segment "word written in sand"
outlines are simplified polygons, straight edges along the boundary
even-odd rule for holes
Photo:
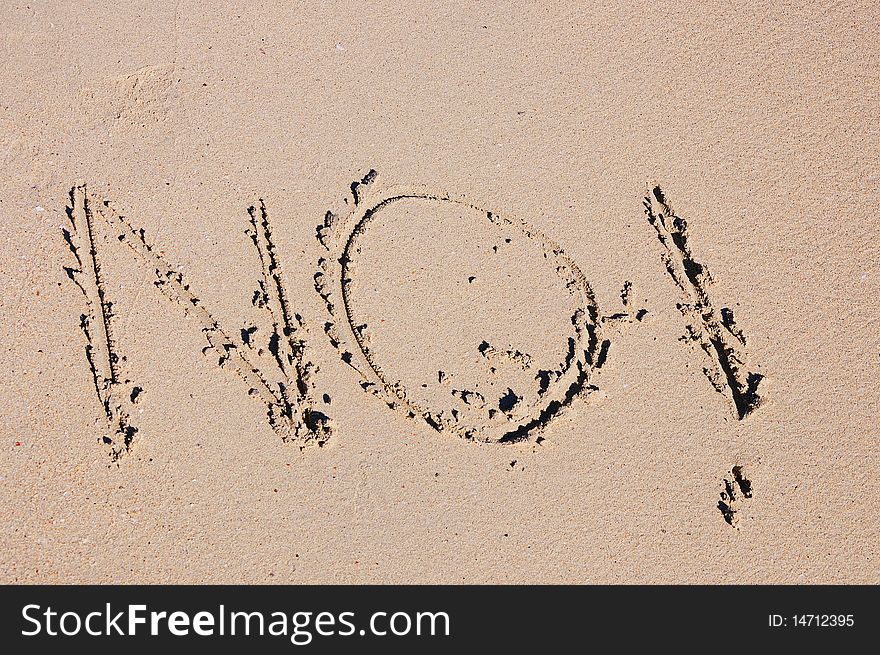
[[[315,235],[324,250],[313,282],[328,312],[322,330],[343,361],[358,373],[360,386],[406,417],[424,423],[443,434],[489,443],[542,442],[544,429],[576,401],[599,391],[594,378],[609,358],[613,340],[626,326],[642,322],[648,310],[634,306],[632,282],[623,283],[620,311],[603,314],[585,274],[560,246],[525,222],[483,208],[463,198],[423,188],[383,189],[376,185],[377,173],[372,170],[351,184],[344,213],[327,212]],[[220,324],[183,277],[127,218],[82,186],[72,188],[67,211],[71,226],[63,231],[76,263],[64,269],[83,294],[86,308],[79,321],[85,337],[85,352],[106,429],[101,439],[109,448],[112,462],[130,451],[139,431],[131,422],[132,409],[145,391],[125,377],[126,359],[113,335],[117,307],[109,297],[98,233],[124,244],[154,272],[153,285],[197,324],[206,342],[203,353],[242,381],[248,394],[264,404],[269,425],[286,443],[323,446],[333,433],[329,417],[318,409],[317,397],[329,404],[329,395],[315,393],[307,325],[289,299],[267,208],[262,198],[248,209],[248,229],[259,263],[259,280],[250,302],[267,316],[268,329],[249,324],[230,331]],[[686,222],[674,211],[661,188],[654,185],[643,199],[646,217],[662,247],[662,261],[681,297],[676,306],[685,320],[685,341],[695,345],[706,361],[703,370],[715,390],[724,395],[737,419],[744,419],[762,403],[758,388],[764,376],[747,366],[746,338],[728,307],[717,307],[710,296],[711,275],[692,255]],[[455,249],[442,248],[443,237],[455,233]]]

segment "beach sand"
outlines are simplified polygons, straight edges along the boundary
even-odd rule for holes
[[[678,3],[315,3],[310,7],[181,1],[142,3],[15,2],[0,7],[0,80],[2,388],[0,392],[0,580],[9,583],[878,583],[880,380],[880,220],[878,216],[878,7],[869,2],[709,3],[686,9]]]

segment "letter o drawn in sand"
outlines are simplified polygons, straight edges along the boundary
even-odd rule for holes
[[[374,171],[352,186],[352,208],[345,217],[328,212],[316,235],[328,253],[320,260],[314,283],[331,316],[324,329],[344,361],[360,373],[362,387],[412,419],[422,420],[438,431],[471,440],[498,443],[532,439],[579,396],[594,388],[587,384],[601,343],[599,313],[594,294],[583,273],[558,245],[522,221],[482,209],[464,199],[419,188],[378,190]]]

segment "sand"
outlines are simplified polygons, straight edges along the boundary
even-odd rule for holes
[[[0,154],[2,158],[2,422],[0,426],[0,579],[4,582],[429,583],[878,583],[880,377],[880,221],[877,216],[878,10],[874,2],[813,2],[788,4],[646,3],[334,3],[282,8],[276,3],[5,3],[0,12]]]

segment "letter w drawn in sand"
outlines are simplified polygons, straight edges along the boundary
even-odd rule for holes
[[[267,344],[275,365],[271,378],[252,363],[257,350],[251,339],[234,339],[209,312],[180,273],[170,266],[146,240],[142,230],[135,230],[125,217],[113,210],[107,202],[87,193],[84,185],[71,190],[69,212],[74,233],[64,232],[80,266],[67,271],[86,296],[88,311],[82,321],[87,340],[86,353],[91,366],[97,392],[105,410],[112,434],[103,438],[111,447],[111,456],[114,461],[130,450],[135,430],[129,424],[122,397],[116,363],[120,358],[111,331],[112,313],[110,304],[106,299],[94,234],[98,221],[156,272],[155,285],[165,296],[182,307],[187,315],[196,320],[208,344],[203,353],[214,352],[220,367],[234,371],[245,384],[249,394],[265,403],[269,425],[286,441],[293,441],[303,448],[309,445],[324,445],[332,432],[327,416],[313,409],[313,388],[310,378],[317,368],[305,358],[305,328],[300,317],[291,311],[274,246],[268,213],[262,200],[249,210],[251,226],[249,233],[257,249],[262,266],[258,306],[268,308],[274,328]]]

